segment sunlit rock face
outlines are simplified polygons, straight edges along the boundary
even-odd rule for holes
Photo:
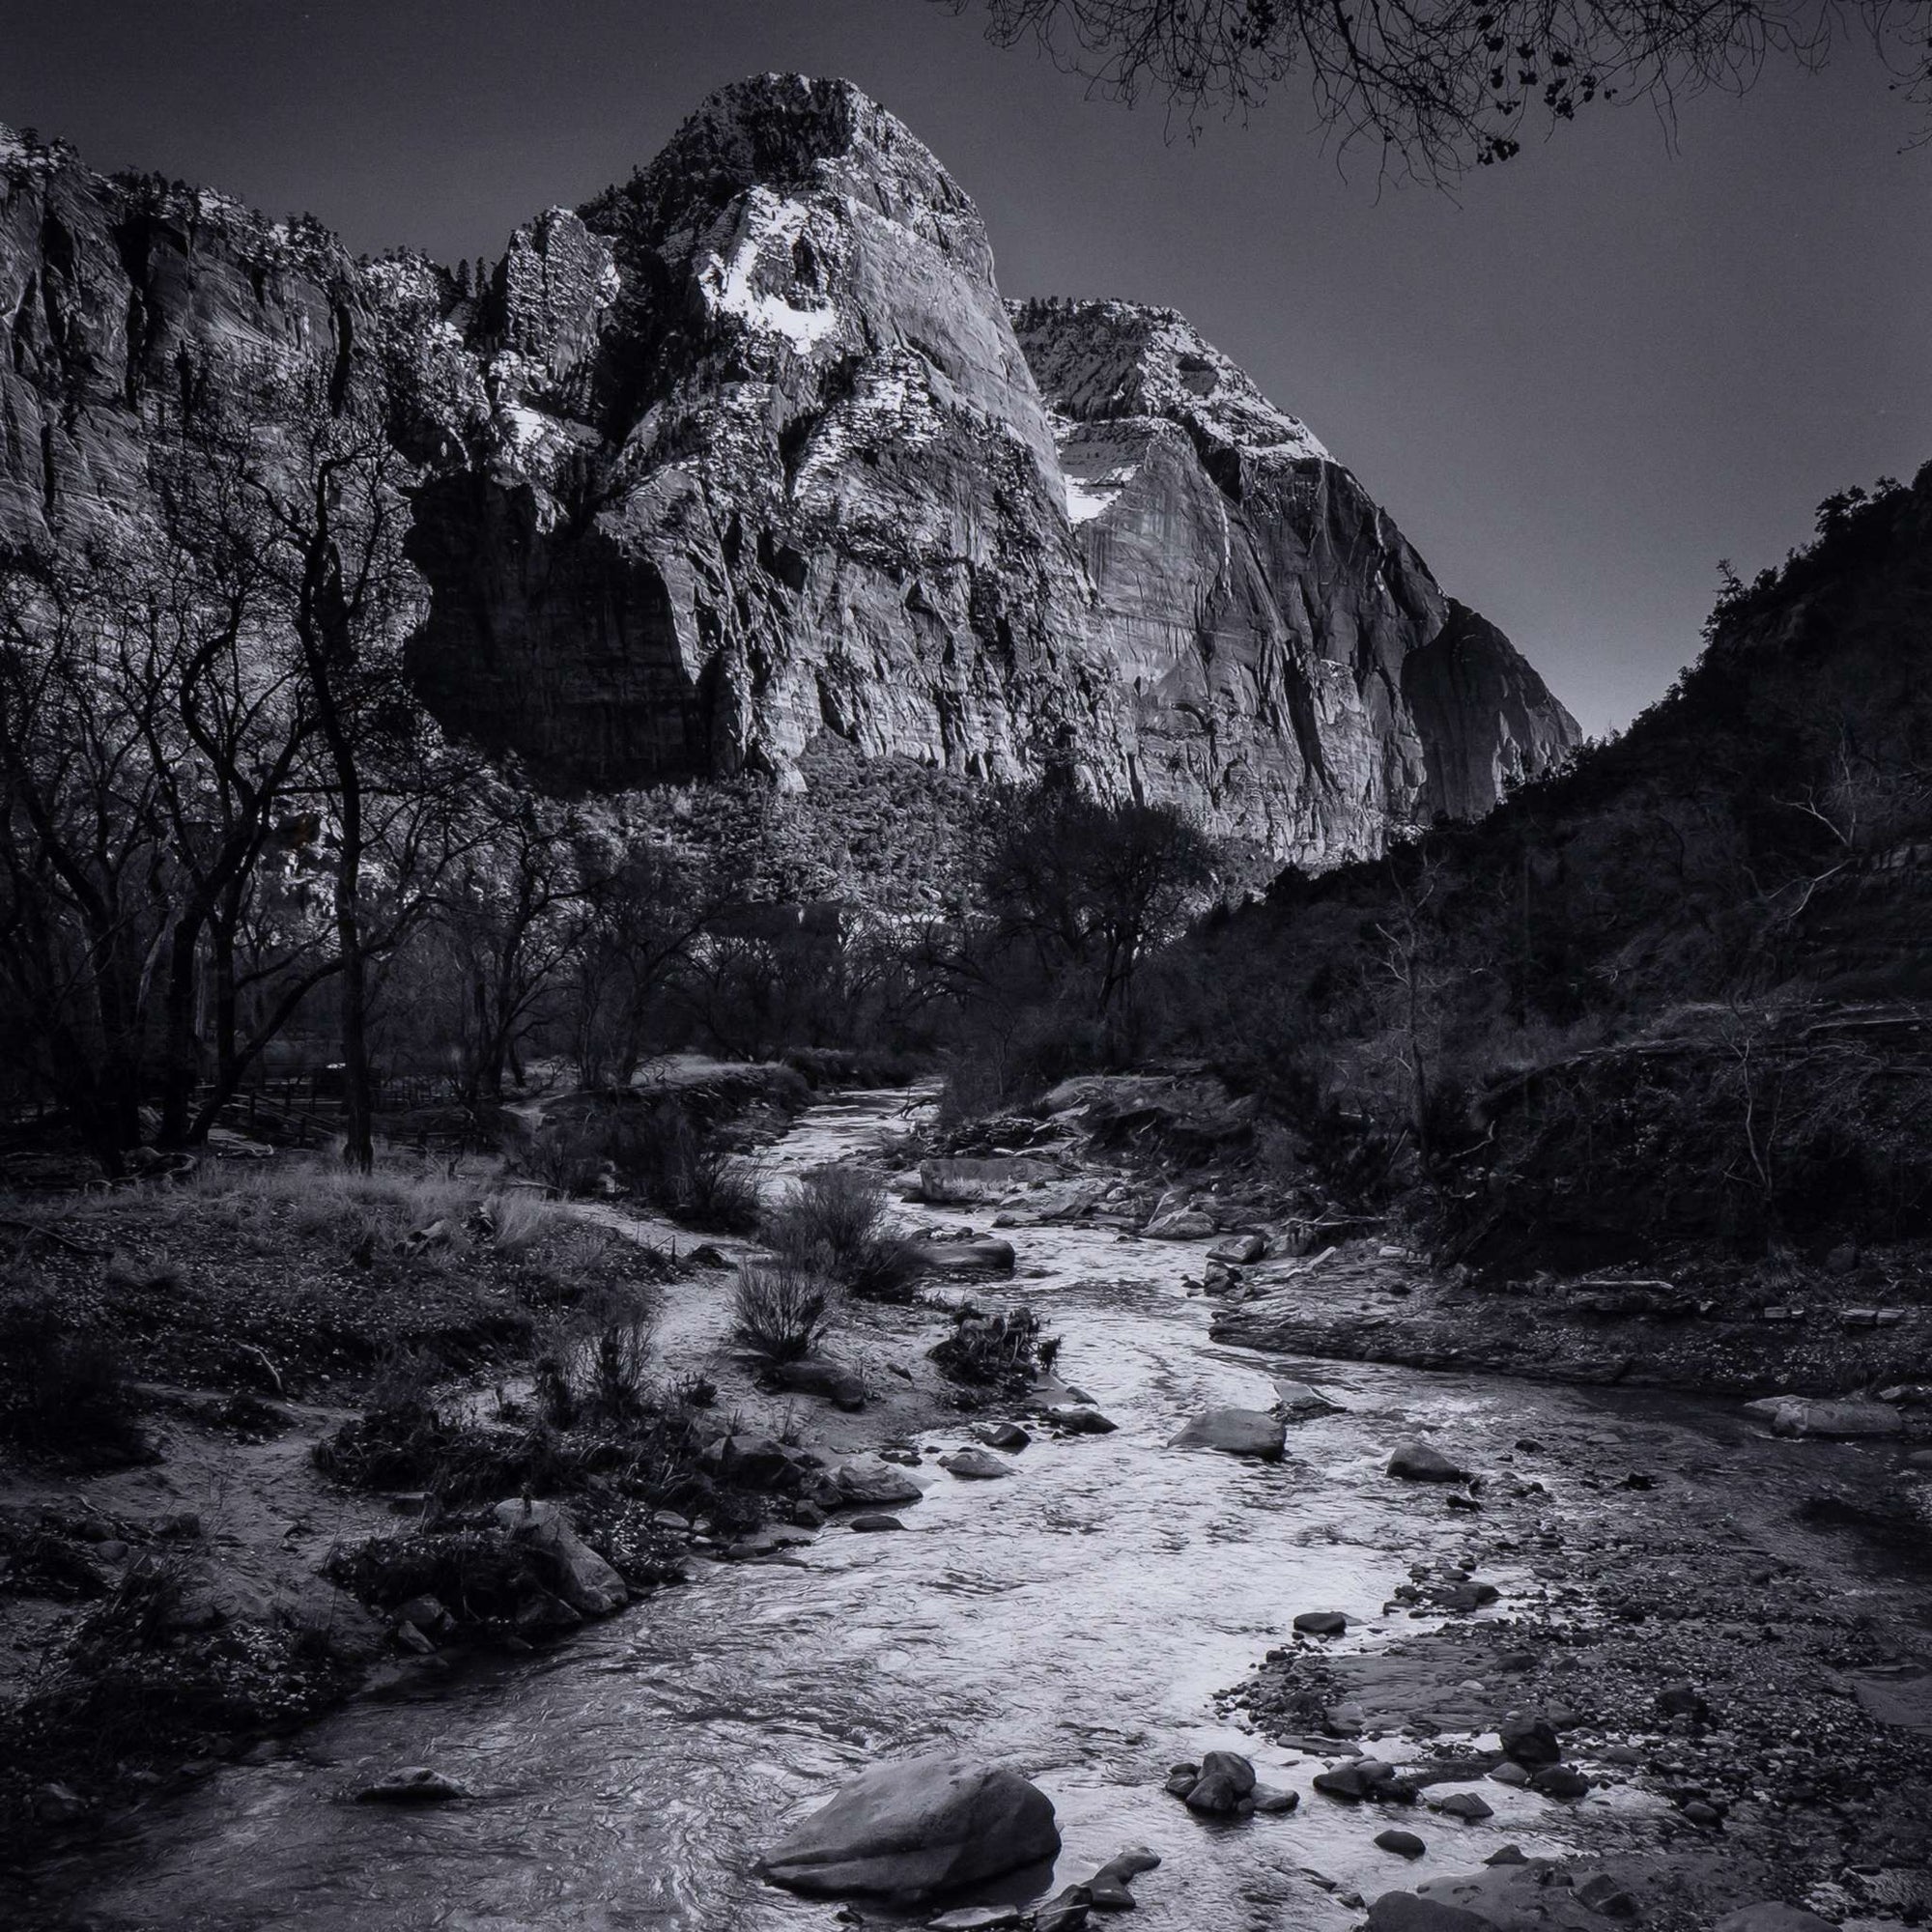
[[[770,75],[727,90],[702,107],[644,172],[573,215],[555,212],[519,237],[472,329],[499,433],[488,469],[445,476],[424,493],[417,552],[437,595],[416,657],[425,688],[445,717],[578,782],[623,784],[760,770],[788,779],[817,733],[966,773],[1017,778],[1064,762],[1116,793],[1130,784],[1130,737],[1119,725],[1111,668],[1093,652],[1087,578],[1065,516],[1051,430],[997,295],[984,228],[966,195],[900,124],[846,84]]]
[[[1116,301],[1040,300],[1011,306],[1018,337],[1053,415],[1067,507],[1096,591],[1095,632],[1130,691],[1142,767],[1150,793],[1184,806],[1214,831],[1249,838],[1278,856],[1316,866],[1380,851],[1392,826],[1488,810],[1506,777],[1539,771],[1577,739],[1577,726],[1501,633],[1446,600],[1419,554],[1303,423],[1280,411],[1177,312]]]
[[[1484,810],[1511,774],[1537,771],[1576,737],[1571,721],[1499,632],[1446,600],[1420,559],[1345,469],[1174,312],[1111,302],[1002,302],[983,225],[966,195],[905,127],[846,83],[767,74],[714,96],[630,184],[528,222],[476,291],[418,256],[355,262],[314,222],[272,223],[206,189],[88,172],[71,153],[0,136],[0,539],[38,539],[141,513],[152,431],[189,370],[310,365],[328,384],[354,385],[378,348],[410,372],[412,403],[398,428],[417,474],[410,547],[428,597],[408,659],[423,696],[446,725],[519,755],[539,781],[595,790],[761,773],[795,788],[814,744],[984,780],[1068,773],[1103,795],[1173,801],[1210,828],[1312,867],[1378,850],[1401,825]]]

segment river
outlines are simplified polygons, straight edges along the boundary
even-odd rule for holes
[[[92,1927],[222,1932],[291,1926],[358,1932],[584,1932],[645,1927],[742,1932],[833,1923],[833,1908],[768,1889],[751,1871],[759,1851],[846,1776],[885,1757],[949,1747],[1019,1767],[1054,1798],[1065,1841],[1058,1883],[1143,1842],[1165,1861],[1135,1884],[1145,1932],[1344,1927],[1360,1916],[1310,1883],[1307,1868],[1367,1894],[1473,1863],[1506,1840],[1558,1854],[1588,1814],[1489,1785],[1497,1817],[1483,1826],[1430,1830],[1431,1853],[1418,1864],[1373,1847],[1369,1818],[1315,1798],[1291,1816],[1206,1825],[1160,1789],[1169,1764],[1222,1746],[1249,1751],[1266,1780],[1307,1789],[1319,1762],[1263,1742],[1213,1706],[1305,1608],[1346,1610],[1353,1646],[1417,1627],[1381,1614],[1412,1560],[1455,1554],[1471,1532],[1434,1493],[1388,1480],[1382,1470],[1391,1439],[1417,1423],[1472,1443],[1567,1424],[1605,1427],[1605,1399],[1563,1390],[1364,1366],[1295,1368],[1209,1343],[1208,1305],[1183,1289],[1200,1250],[1074,1225],[1015,1232],[1023,1293],[1065,1339],[1060,1369],[1120,1425],[1116,1435],[1034,1442],[1009,1482],[961,1483],[938,1472],[901,1535],[855,1535],[834,1522],[795,1565],[719,1565],[544,1654],[471,1664],[420,1699],[355,1703],[265,1761],[232,1765],[148,1812],[136,1834],[54,1876]],[[1346,1408],[1291,1430],[1288,1461],[1268,1466],[1164,1446],[1188,1416],[1216,1404],[1267,1406],[1274,1373],[1314,1375]],[[773,1154],[777,1175],[864,1149],[900,1115],[903,1095],[859,1094],[815,1107]],[[408,1812],[350,1804],[343,1793],[384,1769],[425,1762],[477,1790],[474,1802]],[[1653,1415],[1628,1425],[1657,1453],[1700,1454],[1695,1434]],[[956,1428],[923,1437],[950,1449],[964,1439]],[[1506,1593],[1522,1577],[1486,1566]],[[901,1922],[867,1903],[868,1923]]]

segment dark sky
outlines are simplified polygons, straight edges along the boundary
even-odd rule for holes
[[[1900,153],[1918,128],[1865,50],[1849,44],[1824,75],[1777,72],[1747,97],[1689,102],[1672,144],[1644,107],[1605,110],[1448,195],[1418,186],[1378,192],[1368,154],[1336,168],[1301,98],[1284,94],[1245,126],[1212,120],[1195,144],[1171,138],[1160,106],[1122,110],[1033,55],[986,47],[975,20],[916,0],[347,0],[305,9],[283,0],[32,0],[10,20],[0,60],[0,119],[67,136],[99,168],[138,165],[221,186],[274,213],[312,211],[362,250],[410,242],[444,259],[500,250],[510,228],[546,205],[576,202],[647,159],[703,94],[745,73],[775,69],[848,75],[908,122],[976,198],[990,227],[1006,294],[1114,295],[1175,304],[1313,428],[1394,515],[1447,587],[1511,632],[1592,732],[1622,724],[1693,657],[1723,555],[1747,576],[1809,534],[1812,506],[1830,491],[1932,459],[1926,344],[1932,305],[1932,149]]]

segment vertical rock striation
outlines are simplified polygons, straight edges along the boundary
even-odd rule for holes
[[[142,514],[154,424],[196,373],[311,362],[346,383],[378,344],[411,372],[408,452],[419,468],[411,548],[429,596],[409,662],[444,724],[521,756],[540,781],[596,790],[760,773],[796,789],[816,747],[986,780],[1067,773],[1104,795],[1172,801],[1215,830],[1311,867],[1377,851],[1401,825],[1487,809],[1511,774],[1539,770],[1576,740],[1575,725],[1499,632],[1445,598],[1417,555],[1347,470],[1176,313],[1115,302],[1002,302],[984,227],[967,196],[907,128],[847,83],[766,74],[714,96],[629,184],[527,223],[478,290],[413,255],[355,263],[314,222],[270,223],[221,196],[147,177],[96,177],[69,150],[0,136],[0,539],[46,541]]]

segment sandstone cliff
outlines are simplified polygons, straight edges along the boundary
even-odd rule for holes
[[[576,212],[554,208],[521,229],[480,292],[415,256],[355,263],[314,222],[270,223],[220,196],[151,178],[93,176],[69,150],[0,137],[0,305],[12,350],[0,362],[0,537],[44,538],[140,511],[150,426],[185,369],[311,357],[345,384],[379,341],[410,364],[418,401],[409,452],[420,467],[410,550],[426,582],[428,613],[409,656],[423,695],[446,724],[519,754],[546,781],[603,790],[753,772],[796,789],[815,743],[981,779],[1068,771],[1101,793],[1175,801],[1210,827],[1311,866],[1377,850],[1401,824],[1485,810],[1511,772],[1539,769],[1575,740],[1575,725],[1502,635],[1446,600],[1420,559],[1345,469],[1174,313],[1109,302],[1002,303],[983,224],[963,191],[905,128],[848,84],[768,74],[714,97],[640,174]]]

